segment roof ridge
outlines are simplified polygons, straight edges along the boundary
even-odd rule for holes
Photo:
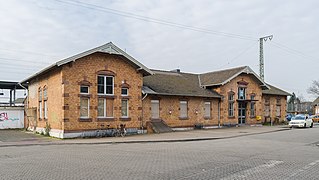
[[[236,67],[225,69],[213,71],[202,73],[199,75],[206,75],[204,74],[214,73],[226,71],[237,69],[250,67],[248,66],[238,66],[240,67]]]

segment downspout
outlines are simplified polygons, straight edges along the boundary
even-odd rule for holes
[[[26,104],[27,109],[29,107],[28,103],[29,97],[29,92],[27,88],[25,87],[19,82],[18,85],[27,91]],[[28,120],[26,129],[30,128],[29,127],[30,122],[29,124],[29,118],[27,114],[26,118],[27,116],[27,122]],[[25,111],[27,112],[26,109]]]
[[[141,125],[142,133],[144,133],[144,106],[143,108],[144,104],[144,101],[143,100],[149,95],[147,94],[146,93],[144,97],[142,97],[142,114],[141,119],[142,117],[141,121]]]

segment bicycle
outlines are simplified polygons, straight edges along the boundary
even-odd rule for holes
[[[114,132],[114,136],[117,137],[122,136],[120,137],[125,137],[127,132],[126,131],[125,126],[127,125],[123,124],[120,124],[120,128],[117,127]]]

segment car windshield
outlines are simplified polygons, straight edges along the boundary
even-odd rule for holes
[[[303,115],[295,115],[297,116],[291,118],[294,120],[304,120],[305,118],[305,116]]]

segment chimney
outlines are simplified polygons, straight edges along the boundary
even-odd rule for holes
[[[171,72],[175,72],[180,73],[180,69],[173,69],[175,70],[171,70]]]

